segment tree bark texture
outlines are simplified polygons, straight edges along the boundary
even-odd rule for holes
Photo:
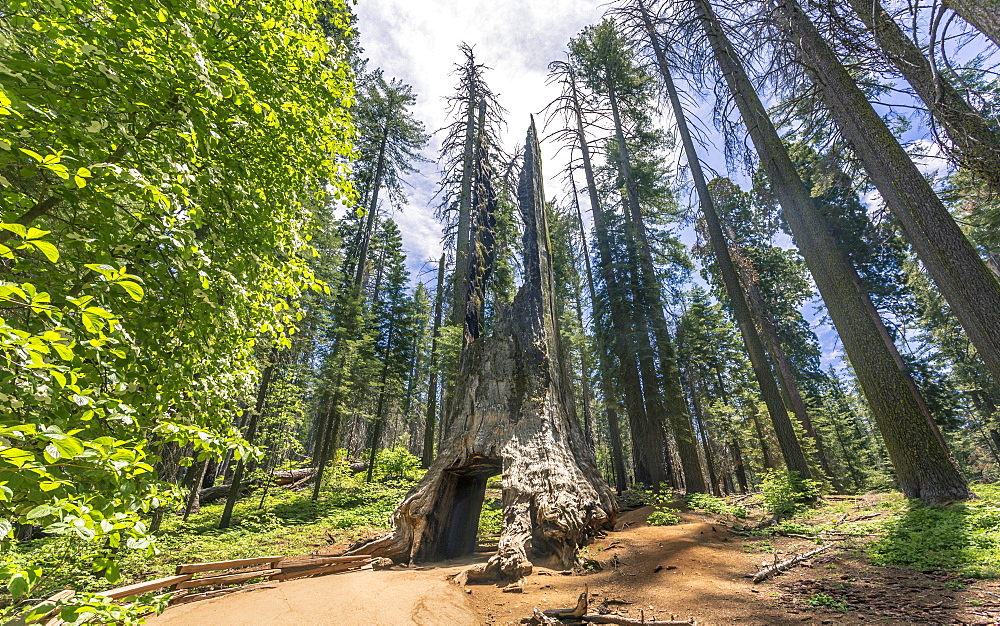
[[[969,23],[989,38],[995,45],[1000,46],[1000,3],[996,0],[945,0],[944,6],[951,9]]]
[[[524,230],[524,282],[510,309],[497,319],[494,334],[469,343],[462,357],[450,419],[455,425],[431,467],[392,514],[393,529],[388,535],[355,549],[353,553],[388,557],[400,563],[460,555],[473,551],[486,477],[502,472],[504,520],[497,553],[485,564],[469,570],[470,579],[517,579],[532,571],[532,559],[547,558],[562,567],[571,566],[578,546],[614,522],[617,506],[612,489],[604,482],[576,419],[571,384],[565,364],[561,362],[553,280],[537,137],[533,121],[526,139],[524,164],[519,183],[518,194]]]
[[[823,100],[891,212],[896,217],[907,240],[947,301],[995,379],[1000,381],[1000,285],[939,198],[845,68],[824,40],[808,17],[794,0],[772,0],[775,17],[796,50],[799,60],[810,74]]]
[[[841,252],[798,174],[751,83],[716,18],[708,0],[694,0],[701,21],[748,132],[769,178],[797,246],[819,289],[880,430],[905,495],[931,502],[965,499],[971,495],[966,482],[946,451],[941,448],[884,342],[866,307],[863,294],[853,280],[849,262]]]

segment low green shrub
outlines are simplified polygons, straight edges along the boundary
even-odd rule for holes
[[[731,505],[721,498],[709,494],[699,493],[691,493],[686,498],[686,505],[692,509],[702,510],[722,515],[729,515],[741,518],[746,517],[747,513],[745,507]]]
[[[481,534],[498,534],[501,532],[503,519],[503,510],[488,502],[484,507],[480,516],[478,532]]]
[[[781,472],[773,470],[767,470],[763,473],[761,485],[763,499],[766,510],[780,517],[785,517],[793,515],[801,510],[806,506],[816,501],[821,492],[821,482],[814,480],[801,478],[797,471]]]
[[[869,552],[873,562],[880,565],[906,566],[921,571],[939,569],[955,570],[966,576],[981,578],[1000,578],[1000,485],[973,486],[980,500],[945,505],[925,505],[916,500],[909,502],[909,508],[903,516],[890,525],[887,536],[871,544]]]
[[[659,509],[650,514],[647,519],[647,524],[655,526],[663,526],[677,524],[682,520],[674,509]]]
[[[813,593],[807,600],[807,605],[814,607],[823,607],[838,611],[845,611],[849,608],[846,602],[843,601],[828,594],[818,593]]]

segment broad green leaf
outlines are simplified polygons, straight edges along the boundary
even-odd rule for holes
[[[62,458],[67,459],[73,459],[83,453],[84,448],[80,440],[75,437],[64,437],[66,438],[53,440],[51,443],[58,449]]]
[[[30,240],[29,243],[40,251],[52,262],[58,261],[59,255],[57,248],[49,242],[37,240]]]
[[[19,599],[26,595],[30,590],[30,586],[26,577],[23,573],[19,572],[12,576],[7,585],[8,591],[14,599]]]
[[[19,148],[19,150],[33,159],[39,163],[44,163],[44,157],[38,153],[28,149],[24,148]]]
[[[0,229],[7,230],[16,234],[22,238],[26,236],[27,232],[27,228],[21,224],[13,223],[0,223]]]
[[[142,301],[144,294],[144,290],[138,283],[131,281],[118,281],[114,283],[120,286],[136,301]]]

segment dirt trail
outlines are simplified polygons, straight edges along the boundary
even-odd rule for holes
[[[740,622],[750,624],[800,623],[798,619],[783,618],[780,610],[769,611],[758,602],[744,574],[753,569],[754,557],[741,552],[740,544],[720,526],[714,527],[697,516],[685,514],[687,523],[666,527],[650,527],[643,523],[652,506],[624,514],[619,526],[624,532],[616,532],[588,547],[582,555],[601,563],[604,570],[581,575],[537,567],[520,594],[505,593],[494,585],[471,585],[464,590],[446,580],[473,561],[453,561],[429,567],[358,572],[287,582],[256,590],[171,608],[149,623],[160,626],[202,623],[217,626],[243,624],[416,624],[423,625],[516,624],[536,606],[543,608],[572,606],[585,585],[589,585],[593,607],[605,599],[632,602],[612,607],[630,616],[668,616],[671,612],[683,617],[694,616],[701,623]]]
[[[673,614],[679,619],[695,618],[699,624],[733,623],[771,625],[802,623],[799,617],[785,615],[783,610],[770,606],[753,587],[745,574],[755,571],[761,556],[743,553],[741,539],[728,533],[722,525],[714,524],[697,514],[682,514],[685,523],[662,527],[649,526],[644,523],[653,506],[624,513],[619,522],[621,530],[587,547],[581,556],[595,560],[604,569],[582,576],[538,568],[526,581],[523,594],[517,597],[490,586],[472,586],[471,600],[486,624],[516,624],[536,606],[544,609],[572,607],[585,586],[589,587],[591,607],[595,608],[604,600],[629,602],[625,604],[609,603],[608,608],[637,619],[641,617],[667,619]]]
[[[193,624],[205,624],[213,626],[294,626],[343,624],[350,625],[396,626],[405,624],[475,626],[481,623],[461,589],[447,581],[446,575],[458,573],[460,567],[446,569],[412,570],[364,571],[284,582],[251,591],[231,594],[217,598],[173,607],[147,622],[159,626],[189,626]]]
[[[855,550],[833,550],[760,585],[753,585],[748,575],[774,556],[761,551],[763,540],[751,541],[732,534],[712,516],[684,511],[681,525],[651,527],[644,523],[653,506],[624,513],[615,532],[580,551],[592,566],[586,573],[565,572],[539,567],[525,581],[522,593],[509,593],[494,585],[471,585],[463,589],[447,580],[484,555],[422,567],[348,573],[274,584],[269,587],[172,608],[149,622],[158,625],[210,624],[214,626],[259,624],[278,625],[336,624],[450,626],[485,624],[501,626],[516,625],[534,609],[574,607],[578,595],[588,588],[592,613],[605,601],[606,608],[632,618],[695,618],[700,625],[731,624],[765,625],[816,624],[1000,624],[1000,584],[961,580],[954,576],[873,567]],[[770,542],[786,555],[816,547],[813,542],[777,537]],[[842,604],[840,609],[816,605],[808,599],[827,598]]]

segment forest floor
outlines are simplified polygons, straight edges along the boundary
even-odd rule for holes
[[[999,489],[990,486],[981,502],[947,507],[911,507],[897,495],[830,496],[820,505],[766,530],[753,530],[765,516],[737,517],[688,508],[683,502],[666,503],[681,518],[678,524],[656,527],[645,522],[656,507],[646,506],[623,513],[615,530],[582,550],[579,569],[560,571],[537,567],[518,594],[490,585],[457,586],[448,580],[472,562],[485,560],[486,555],[416,567],[349,573],[277,584],[265,588],[172,608],[149,622],[162,625],[200,623],[225,624],[517,624],[534,609],[571,608],[582,591],[589,591],[591,611],[606,610],[636,619],[694,618],[700,624],[855,624],[872,622],[894,624],[1000,624],[1000,582],[997,570],[996,536],[1000,522]],[[764,582],[753,584],[749,577],[762,566],[829,543],[834,547]],[[913,567],[883,566],[878,561],[907,562]],[[323,547],[322,552],[332,554],[347,544]]]

